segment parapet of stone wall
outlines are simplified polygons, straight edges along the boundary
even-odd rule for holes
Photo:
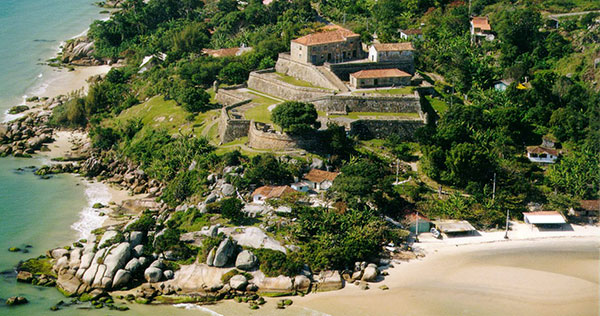
[[[260,123],[251,122],[248,134],[248,144],[251,148],[281,151],[303,148],[313,147],[317,141],[316,139],[305,139],[298,137],[292,137],[287,134],[273,131],[269,125]]]
[[[363,95],[334,95],[311,100],[319,112],[320,111],[328,113],[368,112],[399,113],[422,113],[419,94],[416,92],[412,95],[396,95],[392,96],[368,94]]]
[[[406,72],[412,75],[415,71],[414,61],[413,57],[406,57],[397,61],[375,62],[356,62],[334,63],[325,63],[324,66],[328,68],[342,80],[349,81],[349,74],[362,70],[378,69],[397,68]]]
[[[241,87],[237,87],[219,88],[215,96],[217,102],[222,105],[231,107],[231,106],[235,107],[240,105],[251,101],[251,99],[244,95],[235,91]],[[242,86],[245,87],[245,85]]]
[[[410,141],[414,141],[414,135],[417,129],[418,129],[426,125],[423,120],[410,120],[394,119],[384,120],[378,119],[380,120],[357,120],[350,123],[350,128],[349,135],[355,135],[360,139],[386,138],[393,134],[400,136],[403,140]]]
[[[220,140],[222,144],[230,142],[238,138],[248,136],[248,132],[250,125],[250,120],[242,119],[234,119],[230,117],[229,112],[228,114],[229,109],[224,106],[221,110],[221,114],[219,120],[219,130]]]
[[[334,90],[338,90],[335,84],[330,81],[327,77],[318,70],[316,66],[299,62],[292,60],[289,53],[280,53],[274,69],[278,72],[306,81],[316,86]]]
[[[275,75],[272,70],[269,72],[261,71],[259,72],[251,72],[248,81],[248,87],[283,99],[290,100],[299,101],[318,98],[325,96],[332,95],[332,92],[316,88],[305,87],[301,87],[286,83],[271,76]]]

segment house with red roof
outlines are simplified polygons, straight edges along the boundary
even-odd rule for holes
[[[495,39],[488,17],[473,17],[470,22],[470,29],[472,41],[478,42],[482,39],[489,41],[491,41]]]
[[[273,199],[278,199],[286,195],[295,193],[296,191],[290,187],[286,185],[287,186],[274,186],[269,185],[263,186],[258,188],[252,193],[253,203],[264,204],[266,200]]]
[[[318,191],[321,190],[328,190],[332,186],[333,182],[339,173],[335,172],[331,172],[317,169],[311,169],[304,177],[306,183],[313,189]]]
[[[335,63],[358,59],[362,57],[362,51],[360,35],[337,25],[329,25],[322,28],[317,32],[306,35],[291,41],[291,59],[298,62],[316,65],[321,65],[326,62]]]
[[[530,161],[538,163],[554,163],[560,154],[559,150],[552,148],[548,148],[540,146],[527,146],[527,156]]]
[[[375,69],[363,70],[350,74],[350,85],[356,89],[374,87],[399,86],[407,86],[411,84],[411,75],[403,71],[396,68],[392,68],[390,69]]]

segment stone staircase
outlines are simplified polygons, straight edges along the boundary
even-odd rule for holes
[[[321,73],[336,87],[343,93],[345,92],[349,92],[349,90],[347,86],[340,80],[338,76],[337,76],[326,67],[324,66],[316,66],[317,70]]]

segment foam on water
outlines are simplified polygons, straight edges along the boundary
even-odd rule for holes
[[[187,310],[199,310],[213,316],[225,316],[221,314],[220,314],[205,307],[198,305],[187,303],[180,303],[182,304],[177,304],[173,305],[174,307]]]
[[[80,219],[70,226],[79,233],[79,238],[87,238],[93,230],[100,227],[106,218],[106,216],[100,216],[98,210],[92,207],[94,204],[99,203],[106,205],[111,201],[111,195],[106,184],[95,182],[86,182],[87,187],[85,193],[87,198],[88,204],[80,213]]]

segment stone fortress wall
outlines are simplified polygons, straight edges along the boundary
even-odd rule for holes
[[[230,142],[238,138],[248,136],[248,132],[250,125],[250,120],[244,119],[231,113],[230,110],[247,103],[251,102],[251,99],[233,91],[240,87],[232,87],[228,88],[219,88],[215,97],[218,102],[225,106],[221,109],[221,113],[219,119],[219,129],[220,141],[222,144]]]
[[[412,95],[394,95],[396,96],[386,95],[368,94],[362,95],[333,95],[310,100],[310,102],[314,104],[318,111],[322,111],[328,113],[345,114],[351,112],[373,112],[396,113],[422,113],[419,93],[415,91]]]
[[[404,140],[410,141],[414,141],[414,134],[416,130],[426,125],[425,124],[424,120],[394,119],[381,119],[375,120],[360,119],[350,123],[349,135],[355,135],[360,139],[386,138],[390,135],[395,134],[399,136]]]
[[[248,87],[252,89],[284,99],[289,100],[298,101],[317,98],[333,94],[333,91],[325,90],[316,88],[296,86],[277,79],[276,76],[275,69],[269,69],[252,72],[250,73],[248,81]]]
[[[248,144],[251,148],[273,150],[279,151],[292,150],[300,148],[305,148],[314,147],[316,143],[316,139],[309,139],[305,138],[293,137],[287,134],[278,132],[272,129],[270,125],[262,123],[251,122],[248,134]]]
[[[289,53],[279,53],[275,68],[277,72],[292,76],[299,79],[306,81],[316,86],[334,90],[338,90],[338,88],[322,73],[318,70],[317,66],[292,60]]]

